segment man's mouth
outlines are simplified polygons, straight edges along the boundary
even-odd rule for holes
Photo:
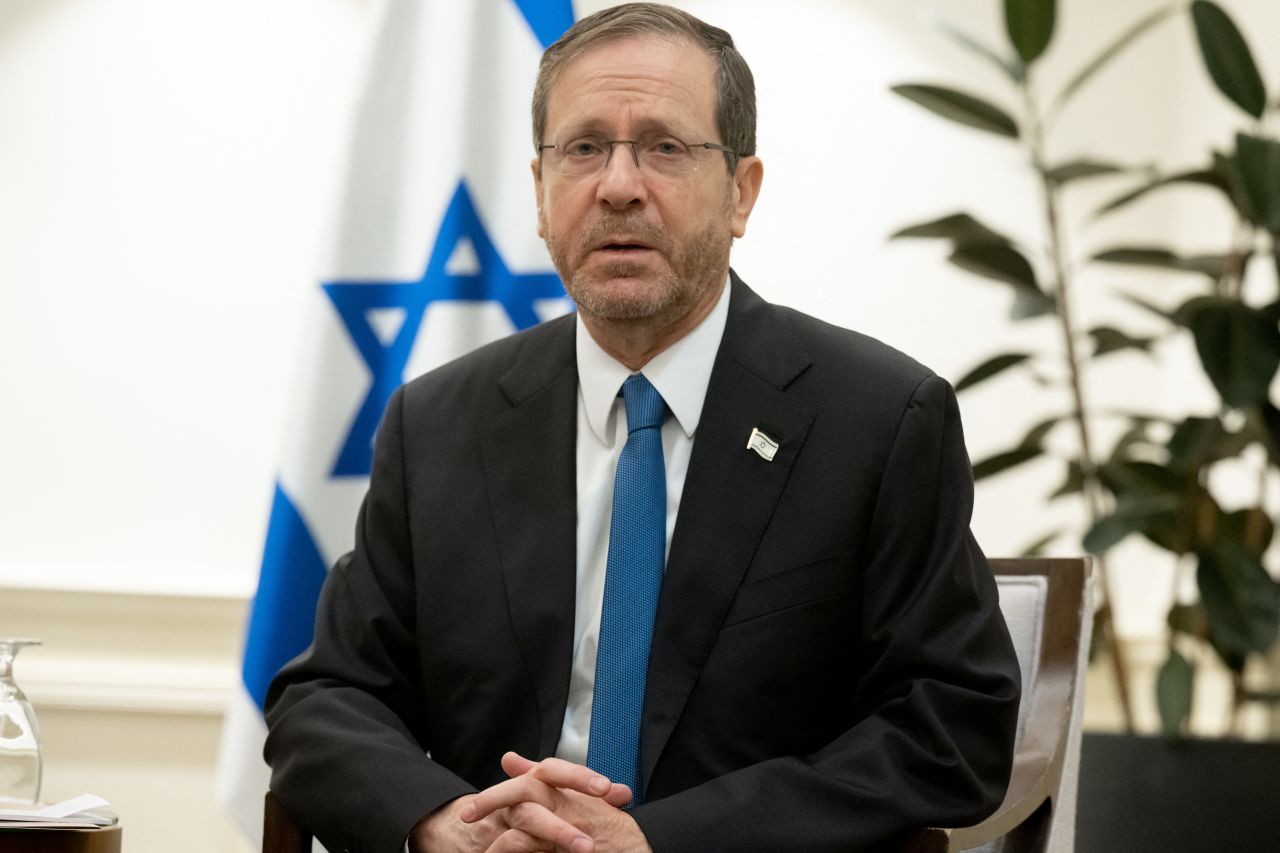
[[[645,243],[622,240],[617,241],[610,241],[599,243],[594,247],[593,251],[611,254],[638,254],[643,252],[652,251],[653,247]]]

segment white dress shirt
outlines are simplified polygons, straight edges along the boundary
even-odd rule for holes
[[[631,371],[600,348],[585,327],[579,314],[576,332],[576,350],[579,384],[576,439],[577,535],[577,584],[572,671],[566,712],[556,756],[581,765],[586,762],[616,465],[627,436],[626,411],[619,390]],[[660,393],[672,416],[663,421],[662,438],[667,487],[666,516],[666,543],[668,555],[695,434],[727,318],[730,288],[726,282],[716,306],[693,331],[653,358],[640,371]]]
[[[627,435],[625,404],[618,392],[631,371],[600,348],[577,316],[576,353],[579,378],[576,437],[577,491],[577,581],[572,674],[566,711],[556,756],[585,765],[589,737],[597,648],[610,527],[615,468]],[[727,279],[717,304],[695,329],[651,360],[641,371],[662,396],[672,416],[663,421],[662,437],[667,486],[666,546],[668,554],[695,434],[727,318],[730,288]],[[408,839],[403,853],[409,853]]]

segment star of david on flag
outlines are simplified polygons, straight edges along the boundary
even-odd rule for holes
[[[385,404],[400,384],[477,346],[571,309],[537,232],[530,173],[529,102],[540,54],[574,22],[571,0],[475,0],[465,3],[388,0],[381,11],[353,132],[331,253],[312,298],[307,324],[304,375],[297,384],[267,528],[258,588],[249,617],[242,682],[228,709],[219,758],[217,796],[253,841],[261,837],[262,804],[270,774],[261,755],[266,730],[261,713],[268,685],[277,670],[311,642],[316,601],[328,566],[353,546],[356,513],[368,482],[374,438]]]
[[[333,467],[332,476],[368,476],[371,468],[373,439],[379,419],[394,390],[403,382],[405,369],[427,307],[437,301],[495,302],[501,305],[514,327],[521,330],[540,322],[535,307],[538,300],[557,298],[565,292],[555,272],[518,273],[510,271],[482,225],[464,181],[460,183],[449,204],[423,276],[414,282],[361,282],[341,281],[324,284],[324,290],[333,303],[374,379]],[[403,314],[398,327],[388,341],[379,337],[371,319],[388,310]],[[457,250],[469,246],[477,264],[472,270],[451,271],[446,262]]]

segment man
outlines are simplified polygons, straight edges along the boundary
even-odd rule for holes
[[[481,350],[402,387],[386,410],[354,550],[327,578],[312,648],[283,671],[268,696],[268,754],[276,793],[330,849],[384,851],[876,850],[920,825],[974,822],[995,808],[1007,782],[1018,696],[1018,673],[989,570],[968,529],[973,487],[953,393],[943,380],[885,345],[761,301],[728,268],[731,241],[742,236],[761,185],[752,76],[726,33],[669,7],[633,3],[583,19],[544,55],[533,103],[538,228],[579,311]]]

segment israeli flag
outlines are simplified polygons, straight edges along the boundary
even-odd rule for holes
[[[246,640],[242,682],[227,712],[219,758],[217,796],[250,838],[261,838],[263,800],[270,773],[261,755],[265,734],[263,704],[268,684],[280,667],[311,643],[316,600],[328,566],[353,546],[356,514],[368,483],[374,437],[383,408],[398,385],[475,347],[571,309],[537,232],[530,164],[532,156],[529,103],[540,55],[574,22],[571,0],[388,0],[381,9],[363,97],[355,117],[350,159],[325,278],[311,294],[303,374],[297,383]]]

